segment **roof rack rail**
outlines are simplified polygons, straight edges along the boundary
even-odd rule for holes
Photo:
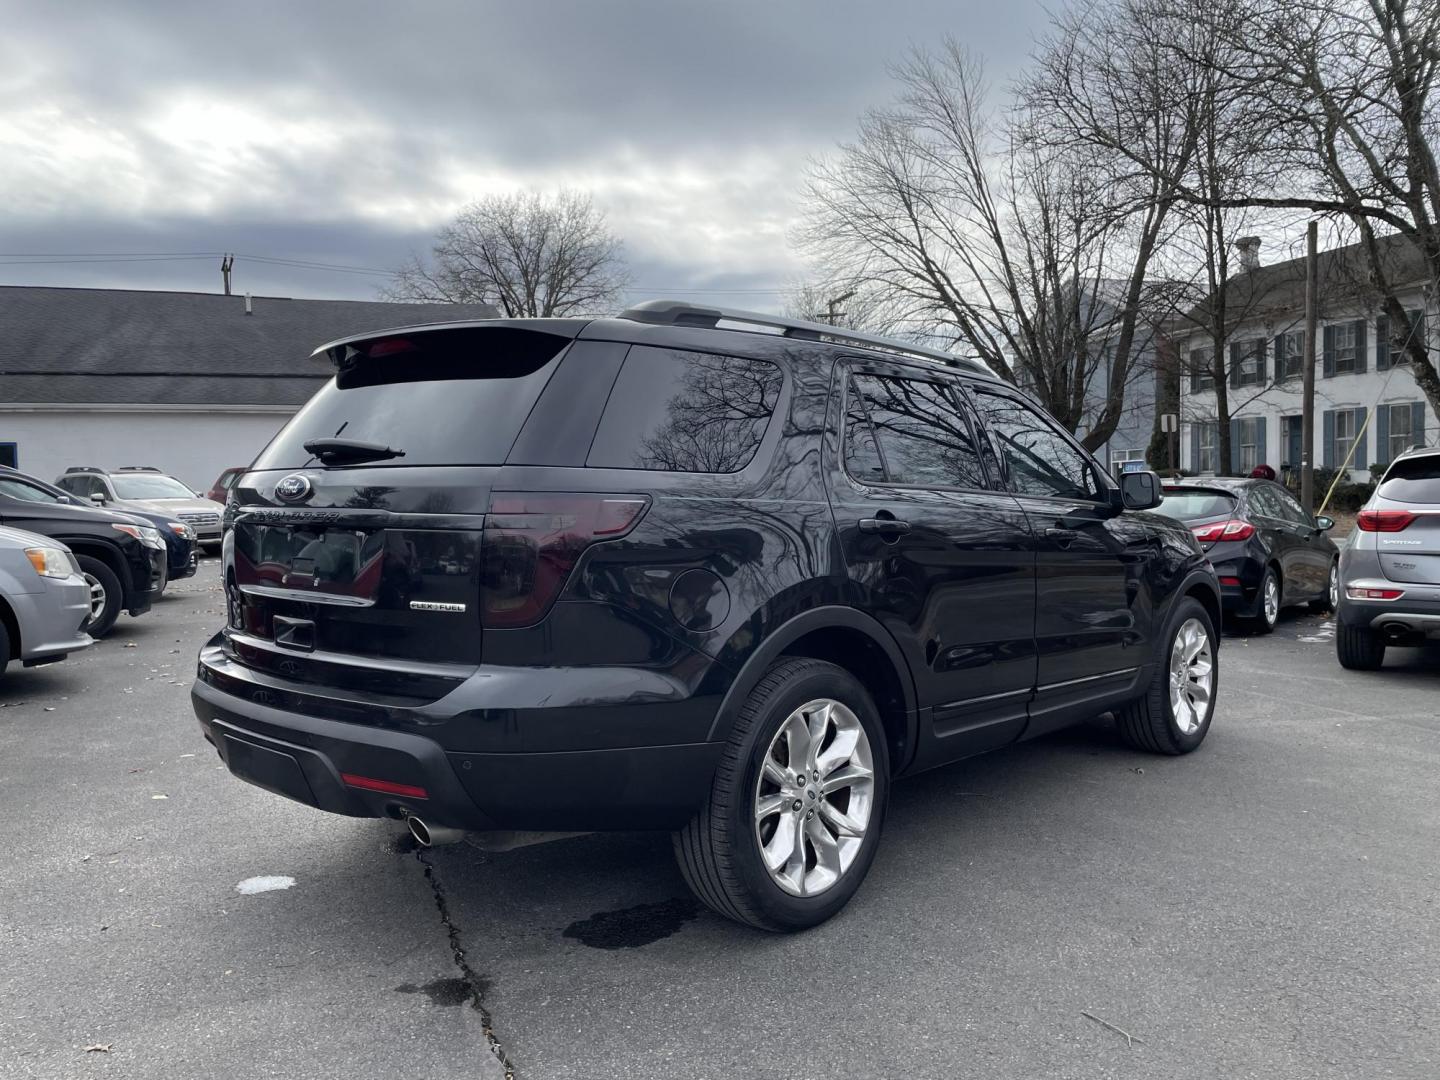
[[[128,471],[161,472],[157,467],[149,466],[126,465],[116,470],[122,472]]]
[[[65,474],[92,472],[103,472],[103,470],[97,467],[85,466],[74,466],[65,468]]]
[[[650,300],[633,306],[621,312],[619,318],[657,325],[684,326],[745,331],[743,327],[719,326],[722,322],[748,324],[777,331],[782,337],[856,345],[866,348],[941,363],[953,368],[986,375],[994,374],[982,362],[897,339],[834,326],[738,309],[700,306],[682,301]]]

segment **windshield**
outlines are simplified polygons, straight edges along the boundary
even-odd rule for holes
[[[388,466],[501,464],[554,370],[556,359],[569,340],[549,334],[505,328],[430,331],[407,338],[384,339],[359,346],[370,354],[348,357],[336,378],[318,391],[256,459],[255,470],[305,467],[317,459],[303,447],[306,441],[334,439],[391,448],[404,454],[380,462]]]
[[[137,500],[181,499],[195,499],[194,493],[174,478],[159,474],[112,474],[110,478],[116,493],[117,498]]]
[[[1440,455],[1427,455],[1413,458],[1403,459],[1394,463],[1379,488],[1378,493],[1382,498],[1409,503],[1440,503]]]
[[[1169,489],[1164,492],[1163,501],[1154,512],[1182,521],[1191,521],[1226,516],[1232,513],[1238,501],[1232,496],[1221,492],[1206,490],[1183,490]]]

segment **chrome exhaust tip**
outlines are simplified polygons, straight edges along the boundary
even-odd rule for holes
[[[418,817],[412,815],[407,817],[406,822],[411,834],[420,846],[427,848],[457,843],[464,839],[465,831],[441,826],[430,826]]]

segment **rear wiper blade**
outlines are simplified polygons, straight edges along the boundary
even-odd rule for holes
[[[303,448],[326,464],[343,461],[348,462],[358,462],[391,459],[405,456],[405,452],[379,444],[339,438],[322,438],[303,442]]]

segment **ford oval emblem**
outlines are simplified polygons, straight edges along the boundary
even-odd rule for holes
[[[292,474],[280,480],[275,487],[275,494],[277,498],[287,502],[298,502],[309,496],[312,491],[312,484],[309,478],[302,474]]]

